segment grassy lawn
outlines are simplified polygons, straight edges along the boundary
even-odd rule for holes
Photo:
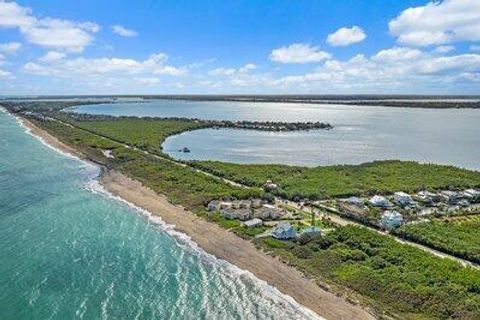
[[[467,170],[449,166],[416,163],[411,161],[403,161],[392,160],[388,161],[378,161],[357,165],[348,165],[328,166],[311,168],[281,165],[246,165],[226,163],[211,161],[202,161],[192,162],[193,165],[216,174],[248,185],[261,187],[267,180],[271,180],[280,186],[273,193],[291,199],[297,197],[315,199],[326,197],[340,197],[354,195],[367,195],[377,193],[389,194],[398,191],[412,192],[423,189],[436,190],[446,188],[450,186],[463,188],[480,186],[480,172]]]

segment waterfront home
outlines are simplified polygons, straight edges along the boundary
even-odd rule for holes
[[[383,228],[390,230],[394,228],[398,227],[402,225],[404,221],[402,214],[395,210],[389,210],[384,213],[381,218],[380,223]]]
[[[251,202],[251,208],[260,208],[262,205],[262,200],[258,199],[253,199]]]
[[[254,209],[254,215],[253,213],[254,218],[259,218],[263,220],[275,220],[280,218],[286,214],[287,213],[283,210],[273,205],[267,204],[263,204],[260,208]]]
[[[413,206],[415,203],[410,195],[404,192],[395,192],[394,195],[394,202],[398,205],[405,207],[406,206]]]
[[[474,202],[480,201],[480,191],[473,189],[468,189],[464,191],[464,195],[470,199]]]
[[[235,210],[237,218],[242,221],[245,221],[250,219],[251,217],[251,210],[249,209],[237,209],[239,210]]]
[[[414,199],[423,203],[430,205],[432,205],[437,202],[441,200],[441,197],[437,194],[424,190],[423,191],[419,191],[415,196],[414,194]]]
[[[355,206],[359,208],[363,208],[364,206],[364,202],[361,198],[352,196],[346,199],[342,200],[344,202],[351,205]]]
[[[391,207],[391,204],[387,198],[382,196],[376,195],[369,199],[369,203],[374,207],[386,208]]]
[[[280,222],[272,231],[272,235],[274,238],[283,240],[294,239],[296,236],[296,232],[292,225],[290,223],[286,222]]]
[[[274,183],[270,180],[267,180],[265,184],[263,185],[264,189],[269,190],[273,190],[279,187],[278,186],[278,185]]]
[[[232,208],[232,204],[231,202],[227,202],[224,201],[220,202],[220,209],[225,209]]]
[[[232,208],[235,209],[239,209],[240,207],[240,201],[236,200],[234,201],[232,201]]]
[[[244,222],[244,226],[248,228],[257,227],[262,226],[263,222],[261,219],[255,218]]]
[[[252,201],[248,200],[241,200],[239,203],[239,207],[243,209],[250,209],[251,207],[251,205]]]
[[[218,211],[222,208],[220,206],[221,202],[217,200],[213,200],[208,203],[207,208],[208,210],[213,212],[214,211]]]
[[[231,208],[222,208],[220,212],[224,218],[232,220],[237,218],[237,214],[236,210],[235,210]]]
[[[440,194],[445,201],[452,204],[455,204],[462,198],[460,194],[454,191],[450,191],[446,190],[448,191],[441,191]]]

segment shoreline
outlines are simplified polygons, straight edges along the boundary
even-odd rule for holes
[[[166,223],[173,226],[175,230],[186,235],[207,253],[212,255],[218,259],[224,260],[239,268],[247,271],[294,300],[299,304],[327,319],[375,319],[375,317],[360,306],[351,303],[329,291],[324,290],[312,280],[308,279],[298,270],[260,251],[249,241],[245,240],[222,228],[201,218],[179,206],[171,204],[167,198],[142,185],[139,181],[131,179],[116,170],[102,170],[99,182],[108,192],[149,212],[153,215],[159,217]],[[39,138],[46,144],[67,154],[71,154],[84,160],[91,161],[75,149],[63,143],[47,132],[37,127],[26,119],[16,117],[33,135]]]

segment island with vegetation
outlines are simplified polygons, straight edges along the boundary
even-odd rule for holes
[[[380,231],[365,224],[353,222],[322,208],[350,197],[384,196],[391,199],[396,192],[414,193],[425,190],[433,192],[480,188],[480,172],[446,166],[405,161],[377,161],[360,165],[317,167],[313,168],[279,165],[245,165],[208,161],[178,161],[163,153],[160,145],[169,135],[216,125],[195,119],[142,118],[77,115],[62,110],[85,101],[71,103],[61,102],[21,102],[1,103],[6,109],[56,138],[80,153],[83,157],[102,166],[106,172],[114,170],[135,180],[201,219],[215,224],[244,239],[261,251],[295,267],[321,287],[365,307],[377,317],[402,319],[423,319],[446,318],[475,319],[480,313],[480,270],[476,264],[480,252],[477,234],[479,212],[474,211],[457,211],[432,218],[426,223],[404,224],[393,230]],[[241,220],[227,215],[244,211],[230,207],[247,199],[250,207],[256,201],[266,209],[280,211],[280,222],[270,217],[261,225],[249,227]],[[278,225],[288,225],[291,232],[313,231],[305,236],[295,238],[277,236]],[[366,206],[365,212],[378,209]],[[209,208],[218,204],[218,210]],[[409,212],[409,208],[398,208]]]

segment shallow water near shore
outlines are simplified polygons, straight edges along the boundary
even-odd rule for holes
[[[0,319],[153,319],[279,319],[310,319],[311,313],[274,289],[243,271],[225,262],[219,261],[199,249],[186,237],[173,231],[158,219],[148,219],[148,214],[110,196],[101,188],[96,179],[99,173],[98,167],[52,150],[27,133],[12,116],[0,111],[0,242]]]
[[[216,102],[204,101],[155,100],[141,103],[137,102],[91,105],[76,107],[74,111],[95,114],[138,116],[179,117],[225,120],[294,121],[314,121],[327,122],[335,127],[331,130],[321,130],[286,132],[263,132],[247,130],[215,129],[196,130],[170,137],[162,145],[165,152],[175,158],[185,160],[215,160],[239,163],[273,163],[310,166],[345,164],[358,164],[370,161],[386,159],[410,160],[457,166],[476,170],[480,170],[480,109],[430,109],[289,103]],[[190,149],[189,154],[177,151],[186,147]]]

